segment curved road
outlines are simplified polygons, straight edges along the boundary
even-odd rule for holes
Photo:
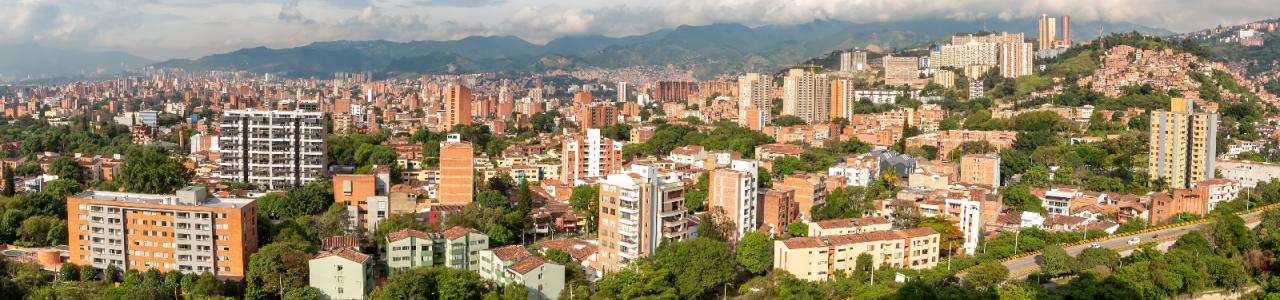
[[[1143,233],[1092,242],[1102,247],[1109,248],[1121,252],[1122,256],[1127,256],[1133,248],[1145,243],[1153,241],[1157,242],[1156,248],[1163,251],[1168,249],[1176,239],[1193,230],[1200,230],[1213,222],[1200,222],[1179,227],[1175,227]],[[1001,263],[1009,269],[1009,279],[1024,278],[1029,274],[1039,269],[1039,255],[1030,255]],[[1261,217],[1262,210],[1240,215],[1250,228],[1257,226]],[[1064,248],[1068,254],[1075,256],[1091,245],[1083,244]],[[1129,240],[1137,236],[1142,242],[1130,246]],[[956,274],[961,278],[964,274]]]

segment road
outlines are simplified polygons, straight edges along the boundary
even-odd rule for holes
[[[1193,230],[1201,230],[1212,222],[1200,222],[1178,227],[1174,227],[1098,241],[1093,242],[1102,247],[1109,248],[1120,252],[1122,256],[1127,256],[1136,247],[1148,242],[1157,242],[1156,248],[1163,251],[1168,249],[1179,237]],[[1009,269],[1009,279],[1024,278],[1029,274],[1039,270],[1039,254],[1030,255],[1008,260],[1001,263]],[[1261,217],[1262,210],[1240,215],[1250,228],[1257,226]],[[1067,253],[1074,256],[1091,246],[1089,242],[1084,244],[1064,247]],[[1135,236],[1142,241],[1138,244],[1129,245],[1129,240]],[[956,276],[963,277],[963,273]]]

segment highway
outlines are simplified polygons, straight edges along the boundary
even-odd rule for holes
[[[1212,220],[1197,220],[1185,225],[1158,227],[1130,235],[1121,235],[1106,239],[1092,241],[1062,246],[1067,253],[1073,256],[1077,255],[1085,249],[1095,243],[1102,247],[1109,248],[1120,252],[1122,256],[1127,256],[1135,248],[1149,242],[1157,242],[1156,248],[1163,251],[1168,249],[1179,237],[1193,230],[1200,230],[1211,224]],[[1039,250],[1009,259],[1002,262],[1009,270],[1009,279],[1015,279],[1025,278],[1029,274],[1039,270]],[[1258,225],[1264,209],[1240,215],[1251,229]],[[1129,240],[1134,237],[1140,238],[1139,244],[1129,244]],[[956,275],[963,278],[963,271]],[[1273,206],[1266,209],[1274,208]]]

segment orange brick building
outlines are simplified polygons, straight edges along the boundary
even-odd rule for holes
[[[461,206],[469,204],[473,201],[474,191],[474,150],[472,144],[460,140],[460,136],[456,134],[450,134],[446,142],[442,143],[440,153],[440,180],[438,196],[432,205]]]
[[[452,128],[456,125],[463,124],[471,124],[471,114],[472,90],[462,85],[450,85],[447,90],[445,97],[445,112],[442,122],[446,129]]]
[[[87,191],[67,198],[68,226],[70,262],[81,265],[91,265],[100,270],[114,264],[117,268],[145,271],[153,268],[163,272],[177,270],[186,273],[209,272],[217,276],[239,278],[245,275],[250,254],[258,249],[256,202],[252,199],[224,198],[209,197],[203,187],[192,186],[179,190],[176,195],[162,195],[93,191]]]
[[[798,213],[803,220],[812,220],[811,209],[815,206],[825,204],[826,196],[827,192],[825,186],[825,175],[816,174],[795,174],[786,176],[783,181],[774,183],[774,188],[779,189],[788,189],[794,191],[794,200],[797,204]]]
[[[787,189],[771,189],[764,192],[762,198],[760,218],[760,230],[770,234],[775,235],[785,232],[789,224],[798,221],[800,216],[798,204],[794,199],[795,191]]]

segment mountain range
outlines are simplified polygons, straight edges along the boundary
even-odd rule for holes
[[[539,45],[513,36],[476,36],[450,41],[419,41],[399,42],[382,40],[317,42],[300,47],[273,49],[263,47],[249,48],[192,59],[177,59],[154,63],[155,67],[184,69],[189,71],[234,70],[280,74],[290,77],[329,77],[338,72],[371,71],[380,76],[394,76],[404,74],[453,74],[479,72],[497,72],[514,74],[586,67],[622,67],[638,65],[673,65],[692,69],[697,77],[704,78],[746,70],[772,70],[782,64],[795,63],[839,49],[862,48],[881,51],[924,46],[943,39],[957,32],[1001,31],[1037,33],[1037,18],[1020,18],[1007,20],[994,19],[965,21],[949,20],[919,20],[864,23],[830,20],[817,20],[801,24],[752,27],[730,23],[677,27],[634,36],[612,37],[598,35],[566,36]],[[64,62],[65,67],[41,69],[8,67],[0,58],[0,73],[54,74],[58,72],[77,74],[89,69],[98,70],[104,65],[137,66],[136,61],[100,53],[96,55],[80,55],[84,60]],[[1091,39],[1097,35],[1096,27],[1103,25],[1110,32],[1137,31],[1150,34],[1169,35],[1170,31],[1129,23],[1101,23],[1076,21],[1074,25],[1077,40]]]
[[[68,49],[49,47],[32,44],[15,44],[13,45],[0,45],[0,80],[7,79],[64,77],[71,76],[94,76],[114,74],[126,69],[135,68],[153,63],[153,61],[123,52],[107,51],[91,51],[76,49]]]

